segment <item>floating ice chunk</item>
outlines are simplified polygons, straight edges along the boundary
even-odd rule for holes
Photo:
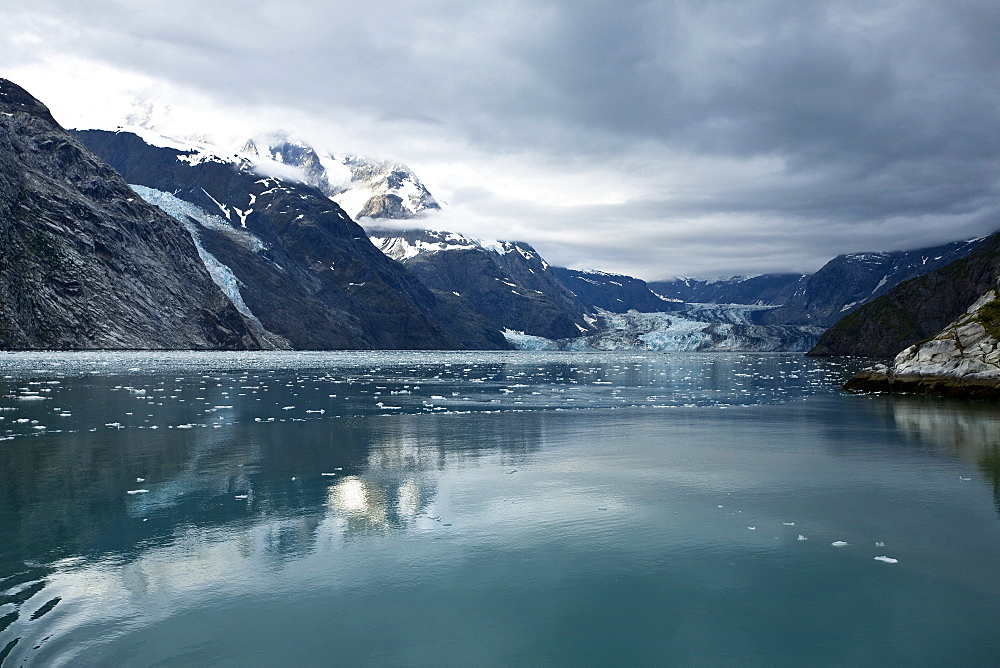
[[[884,547],[885,545],[886,544],[882,541],[876,541],[875,544],[876,547]]]
[[[798,541],[804,541],[809,540],[804,535],[800,534],[799,534],[797,538]]]
[[[148,493],[150,491],[147,489],[137,489],[135,490],[127,490],[127,494],[132,495]]]
[[[848,545],[850,544],[845,541],[841,541],[839,540],[834,542],[830,544],[835,547],[843,547]]]
[[[884,555],[880,556],[877,556],[873,558],[876,560],[891,564],[898,563],[898,559],[888,557]]]

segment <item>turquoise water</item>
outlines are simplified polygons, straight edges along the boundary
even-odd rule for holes
[[[0,653],[4,665],[872,665],[993,665],[999,648],[993,615],[1000,607],[1000,409],[994,404],[843,394],[836,388],[857,364],[791,355],[526,353],[0,354]]]

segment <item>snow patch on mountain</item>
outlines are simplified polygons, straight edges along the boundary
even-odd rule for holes
[[[223,264],[201,245],[199,225],[220,229],[233,230],[231,226],[219,217],[209,214],[200,208],[168,193],[131,183],[130,187],[146,201],[156,206],[183,224],[191,236],[201,259],[213,280],[240,313],[262,327],[261,323],[245,303],[240,292],[241,283],[229,267]]]

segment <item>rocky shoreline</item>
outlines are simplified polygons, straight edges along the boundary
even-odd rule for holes
[[[908,347],[896,356],[891,365],[877,364],[855,374],[844,386],[844,390],[866,392],[898,392],[969,398],[1000,399],[1000,298],[996,289],[991,289],[971,306],[964,314],[931,339]]]

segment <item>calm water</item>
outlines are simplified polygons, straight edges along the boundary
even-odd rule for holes
[[[0,656],[6,665],[694,665],[987,665],[1000,661],[995,615],[1000,608],[1000,406],[981,403],[843,395],[836,387],[853,369],[850,364],[791,355],[498,353],[0,354]]]

